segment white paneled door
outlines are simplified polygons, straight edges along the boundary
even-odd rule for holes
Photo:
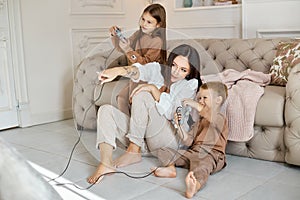
[[[6,0],[0,0],[0,130],[8,128],[15,127],[19,125],[18,119],[17,102],[15,96],[15,90],[13,78],[13,72],[11,56],[11,51],[9,43],[10,43],[9,30],[7,2]]]

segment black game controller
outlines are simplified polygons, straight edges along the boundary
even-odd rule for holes
[[[187,122],[189,118],[189,114],[191,111],[191,107],[187,106],[179,106],[178,108],[177,106],[176,112],[177,114],[181,114],[181,120],[178,121],[180,125],[181,125]]]
[[[119,39],[124,43],[128,42],[127,41],[127,40],[123,34],[122,33],[120,29],[118,27],[115,31],[116,34]]]

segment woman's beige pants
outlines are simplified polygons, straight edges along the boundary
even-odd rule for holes
[[[100,143],[105,143],[109,144],[115,148],[117,147],[117,141],[126,147],[127,147],[130,141],[141,147],[142,153],[149,152],[156,156],[156,152],[159,148],[168,147],[176,149],[178,146],[178,142],[175,134],[176,130],[173,126],[171,122],[159,114],[156,108],[154,99],[149,92],[141,92],[134,96],[132,101],[131,116],[130,117],[111,105],[104,105],[99,108],[97,122],[97,145],[96,143],[97,149]]]

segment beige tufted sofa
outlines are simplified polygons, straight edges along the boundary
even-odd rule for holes
[[[289,80],[286,87],[268,85],[265,88],[264,94],[259,101],[256,112],[254,128],[255,133],[252,139],[246,142],[237,142],[229,141],[226,150],[229,154],[237,155],[266,160],[282,162],[296,165],[300,165],[300,64],[294,67],[289,76]],[[201,62],[201,74],[204,75],[217,73],[230,68],[240,71],[250,69],[263,72],[268,73],[275,55],[277,44],[281,41],[287,41],[292,40],[287,38],[276,38],[274,39],[209,39],[187,40],[174,40],[168,41],[168,51],[182,43],[187,43],[195,47],[199,51]],[[126,84],[128,80],[123,78],[103,86],[98,84],[96,72],[110,66],[126,65],[126,58],[116,51],[108,50],[109,51],[100,52],[85,58],[77,68],[75,74],[75,82],[73,95],[74,113],[74,117],[79,128],[96,129],[96,113],[99,106],[109,103],[116,106],[116,100],[115,96],[122,87]]]

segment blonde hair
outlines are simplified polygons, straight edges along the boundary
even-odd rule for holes
[[[208,89],[214,91],[217,96],[221,96],[222,98],[222,100],[221,105],[222,105],[228,96],[228,90],[226,85],[221,82],[216,81],[214,82],[209,82],[202,84],[200,88],[204,89]]]

